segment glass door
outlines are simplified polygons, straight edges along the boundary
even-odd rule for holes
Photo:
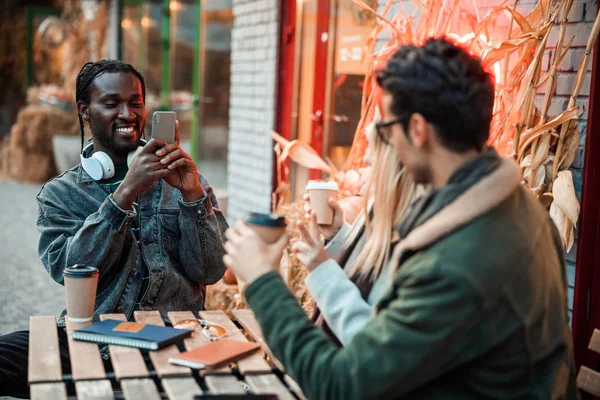
[[[227,158],[230,80],[231,34],[233,26],[232,0],[124,0],[123,4],[121,25],[122,31],[122,59],[136,67],[144,76],[146,83],[146,105],[148,116],[158,110],[172,110],[177,112],[183,148],[194,158],[200,171],[207,177],[213,187],[223,190],[227,188]],[[150,136],[152,118],[147,118],[146,137]]]
[[[363,79],[367,68],[363,63],[365,46],[376,22],[375,17],[354,4],[351,0],[296,0],[295,55],[292,103],[292,120],[291,139],[299,139],[310,144],[325,159],[330,159],[337,168],[342,167],[348,155],[360,117]],[[298,166],[292,166],[291,173],[293,196],[296,200],[301,196],[308,179],[321,179],[320,171],[310,171]],[[373,9],[377,9],[377,0],[366,0]]]
[[[328,122],[325,126],[323,149],[324,156],[330,159],[337,168],[341,168],[344,164],[352,144],[356,128],[360,119],[363,84],[366,71],[366,67],[363,62],[366,43],[376,24],[375,15],[357,6],[349,0],[336,0],[332,6],[335,17],[335,25],[333,29],[333,55],[329,62],[333,64],[328,72],[331,76],[326,94],[330,98],[326,114]],[[377,9],[377,0],[366,1],[372,9]]]

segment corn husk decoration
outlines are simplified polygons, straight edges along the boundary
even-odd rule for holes
[[[559,228],[566,249],[571,250],[580,203],[571,191],[573,187],[572,174],[566,172],[573,162],[579,143],[577,119],[584,111],[576,103],[589,63],[589,56],[600,29],[600,19],[596,20],[587,44],[586,54],[579,68],[575,88],[565,111],[557,115],[548,114],[555,90],[558,67],[569,50],[574,38],[565,38],[566,26],[573,0],[541,0],[528,15],[516,11],[517,1],[512,7],[502,3],[482,17],[466,8],[456,0],[430,0],[425,2],[414,0],[420,14],[418,21],[401,10],[389,18],[388,13],[394,1],[388,1],[380,15],[361,0],[351,0],[356,6],[375,14],[379,22],[366,44],[365,61],[369,71],[365,77],[360,121],[357,127],[353,147],[342,171],[359,170],[366,145],[364,130],[372,122],[381,94],[376,84],[375,73],[399,47],[408,44],[420,44],[430,37],[446,36],[467,48],[469,52],[481,58],[483,65],[495,76],[495,106],[489,143],[502,154],[512,156],[521,166],[525,183],[547,208],[552,210],[553,219]],[[558,38],[549,70],[543,72],[542,61],[551,32],[558,29]],[[379,51],[375,52],[376,39],[385,31],[391,33],[391,38]],[[537,107],[535,101],[537,88],[543,88],[545,93],[541,107]],[[508,27],[502,27],[501,17],[509,17]],[[557,191],[562,202],[556,205]],[[555,186],[560,175],[560,185]]]
[[[364,61],[368,71],[364,80],[361,114],[348,159],[341,171],[336,171],[331,164],[317,161],[318,155],[310,151],[298,141],[288,142],[275,133],[279,187],[274,196],[274,210],[285,215],[290,209],[302,210],[301,203],[288,204],[291,199],[289,192],[287,158],[306,167],[319,169],[340,183],[345,181],[344,177],[364,172],[363,156],[367,147],[365,131],[372,126],[382,92],[376,83],[376,71],[384,66],[391,55],[400,47],[407,44],[422,44],[427,38],[445,36],[456,41],[482,60],[483,65],[495,77],[495,105],[489,143],[502,154],[513,157],[522,168],[524,183],[548,210],[559,231],[567,252],[573,247],[575,230],[579,215],[579,204],[574,188],[572,174],[569,170],[579,144],[577,118],[584,112],[576,103],[589,63],[589,59],[600,29],[600,18],[597,17],[587,44],[585,56],[579,68],[575,87],[565,110],[557,115],[548,115],[555,89],[557,70],[573,42],[573,37],[565,39],[567,17],[574,0],[540,0],[534,9],[526,15],[516,10],[518,0],[510,6],[505,1],[482,16],[476,11],[467,10],[459,0],[412,0],[420,14],[418,19],[401,9],[394,15],[388,16],[394,0],[388,0],[380,15],[362,0],[351,0],[355,6],[376,15],[377,24],[367,41]],[[548,71],[543,70],[542,61],[551,32],[558,29],[558,38]],[[386,31],[392,38],[376,52],[377,39]],[[543,88],[545,93],[541,107],[537,107],[535,101],[537,88]],[[297,260],[287,257],[292,264],[288,270],[302,269]],[[347,191],[346,196],[352,196],[358,192]],[[508,16],[508,25],[501,23]]]

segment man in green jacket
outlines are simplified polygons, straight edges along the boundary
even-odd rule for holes
[[[520,182],[520,170],[512,160],[500,158],[493,149],[486,149],[495,97],[491,77],[469,53],[443,39],[431,39],[419,48],[411,45],[400,48],[377,78],[382,90],[382,122],[377,127],[379,135],[395,147],[404,165],[418,183],[428,184],[433,188],[414,203],[399,229],[401,239],[392,256],[390,286],[371,322],[344,348],[340,348],[310,322],[276,271],[287,237],[272,245],[264,244],[250,228],[241,223],[229,231],[224,262],[249,284],[245,295],[264,332],[268,345],[310,399],[412,398],[417,399],[577,399],[570,329],[568,325],[566,269],[562,243],[546,211]],[[325,261],[328,255],[317,252],[314,257],[317,263]],[[304,241],[318,240],[314,227]]]

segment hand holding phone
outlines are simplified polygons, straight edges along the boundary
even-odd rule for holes
[[[172,111],[157,111],[153,113],[152,124],[152,137],[153,139],[165,141],[167,144],[171,144],[175,143],[176,113]]]

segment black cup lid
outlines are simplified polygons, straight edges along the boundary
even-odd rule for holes
[[[245,220],[246,223],[255,225],[271,227],[285,227],[286,225],[285,218],[272,214],[255,213],[251,212],[246,215]]]
[[[94,267],[90,266],[86,266],[82,264],[77,264],[70,267],[65,268],[63,275],[67,277],[78,278],[88,277],[96,275],[99,273],[98,269]]]

